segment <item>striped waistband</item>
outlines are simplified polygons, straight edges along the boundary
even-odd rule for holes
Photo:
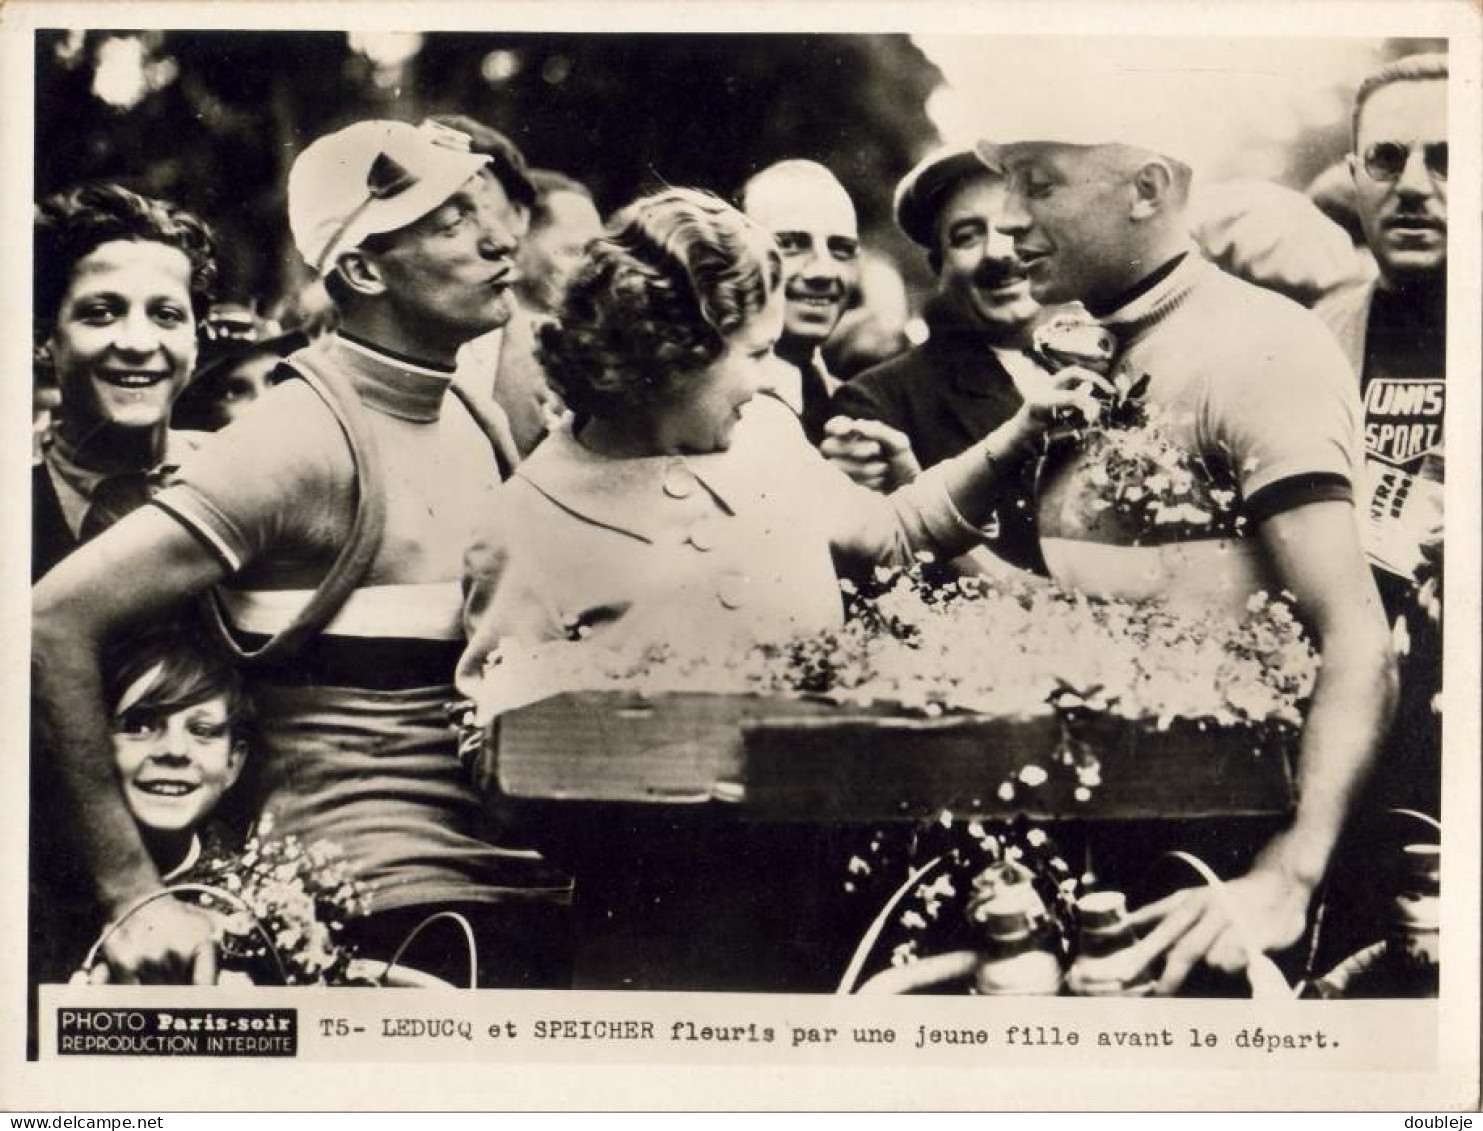
[[[449,685],[463,646],[460,591],[457,582],[366,587],[355,591],[326,628],[291,655],[253,667],[258,680],[281,686],[321,686],[390,690]],[[261,646],[290,623],[313,594],[307,590],[238,590],[222,587],[218,590],[226,617],[239,644],[250,651]]]
[[[331,687],[394,691],[447,686],[450,699],[454,694],[450,683],[463,649],[463,642],[388,637],[368,638],[320,634],[291,655],[252,667],[254,681],[289,687]],[[268,639],[266,635],[234,632],[239,644],[249,651],[261,647]]]
[[[415,639],[434,641],[462,641],[461,619],[462,597],[458,581],[360,587],[351,595],[323,631],[327,634],[347,637]],[[313,596],[312,590],[244,590],[221,586],[217,591],[231,625],[243,633],[268,636],[287,627]]]

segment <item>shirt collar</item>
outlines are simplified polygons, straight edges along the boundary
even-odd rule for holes
[[[181,458],[196,450],[206,433],[167,430],[164,458],[160,464],[136,471],[99,472],[84,467],[75,460],[73,449],[57,429],[45,441],[41,458],[51,481],[64,517],[74,536],[80,533],[84,519],[100,484],[113,477],[141,474],[162,480],[177,468]]]
[[[1170,257],[1123,292],[1108,306],[1094,309],[1089,305],[1085,304],[1089,313],[1095,318],[1103,318],[1107,315],[1131,304],[1141,296],[1153,290],[1176,269],[1188,253],[1187,250]]]
[[[1183,302],[1204,271],[1214,269],[1196,252],[1187,251],[1154,272],[1152,285],[1135,288],[1134,296],[1097,320],[1113,331],[1121,344],[1148,325],[1161,319]]]
[[[190,844],[183,858],[172,868],[166,873],[161,876],[161,881],[167,884],[177,881],[190,871],[198,863],[203,851],[202,841],[198,834],[192,832]]]
[[[43,447],[43,460],[58,477],[85,496],[91,494],[93,488],[109,475],[82,466],[74,457],[72,446],[65,441],[59,430],[54,430]]]
[[[369,407],[393,417],[416,422],[430,422],[438,420],[444,397],[452,382],[454,371],[452,367],[411,359],[342,331],[326,338],[324,347],[335,363],[348,372],[363,402]]]
[[[1037,386],[1044,383],[1048,372],[1033,355],[1023,350],[999,347],[990,347],[990,352],[1008,376],[1015,389],[1023,397],[1026,386]]]
[[[803,399],[803,370],[808,369],[818,374],[822,381],[825,392],[832,395],[839,383],[832,375],[825,364],[820,350],[816,347],[802,367],[775,355],[769,382],[762,391],[769,393],[782,402],[797,415],[802,415],[804,408]]]
[[[668,527],[661,504],[665,497],[683,499],[696,490],[706,492],[726,513],[737,513],[737,501],[746,498],[745,471],[732,456],[737,448],[715,453],[618,458],[601,455],[584,447],[573,433],[569,419],[554,430],[516,470],[515,478],[524,480],[560,507],[586,520],[653,543],[661,542]],[[745,426],[736,428],[734,444],[746,444]]]

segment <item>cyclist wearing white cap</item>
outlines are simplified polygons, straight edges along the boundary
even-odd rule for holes
[[[1395,675],[1385,624],[1360,544],[1352,496],[1356,472],[1358,403],[1343,355],[1316,318],[1291,301],[1222,273],[1192,250],[1184,213],[1192,174],[1188,165],[1168,155],[1177,137],[1123,134],[1126,122],[1088,102],[1067,115],[1064,129],[1039,123],[979,146],[980,157],[1009,177],[1009,195],[999,228],[1012,238],[1036,299],[1044,303],[1081,300],[1119,339],[1113,374],[1148,379],[1142,401],[1156,409],[1189,463],[1211,470],[1236,502],[1224,525],[1190,505],[1179,523],[1098,507],[1096,460],[1084,452],[1042,481],[1038,523],[1051,574],[1086,592],[1168,600],[1202,614],[1215,604],[1240,609],[1255,591],[1290,591],[1322,654],[1322,667],[1303,729],[1297,773],[1298,807],[1292,820],[1222,892],[1182,891],[1140,910],[1134,921],[1154,927],[1148,947],[1167,956],[1160,989],[1172,993],[1200,961],[1229,972],[1246,967],[1248,950],[1282,951],[1300,939],[1310,905],[1393,710]],[[1146,104],[1132,119],[1162,117]]]
[[[41,713],[86,829],[88,861],[105,904],[116,917],[161,883],[123,807],[106,755],[111,746],[97,668],[98,651],[112,633],[179,607],[203,592],[230,642],[245,655],[262,718],[263,801],[278,834],[337,844],[371,897],[370,914],[349,926],[363,953],[384,955],[432,910],[456,907],[481,931],[481,984],[548,985],[562,981],[565,885],[528,853],[504,850],[467,781],[442,711],[461,644],[459,587],[462,554],[489,496],[514,462],[513,444],[497,410],[466,397],[452,383],[455,353],[463,343],[504,323],[510,315],[514,238],[500,220],[500,195],[465,134],[440,126],[367,120],[320,139],[301,152],[288,179],[289,218],[296,245],[342,308],[342,329],[289,358],[287,374],[254,413],[217,434],[171,488],[54,573],[35,593],[36,688]],[[213,980],[211,923],[186,904],[164,899],[146,905],[113,935],[103,955],[116,981]]]

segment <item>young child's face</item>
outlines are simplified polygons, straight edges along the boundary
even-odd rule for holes
[[[214,408],[221,427],[233,422],[246,413],[275,382],[271,379],[281,362],[277,356],[266,354],[254,354],[235,364],[221,381]]]
[[[226,696],[218,696],[171,713],[134,706],[115,716],[113,739],[115,761],[127,805],[135,819],[145,828],[163,832],[183,831],[197,826],[212,810],[241,773],[243,756],[240,744],[233,740]]]

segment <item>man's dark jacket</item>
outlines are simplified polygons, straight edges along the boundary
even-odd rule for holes
[[[830,415],[880,421],[906,434],[915,456],[924,469],[959,454],[1009,420],[1023,403],[1020,394],[980,331],[939,299],[927,308],[930,337],[924,344],[870,369],[838,388],[830,403]],[[998,534],[987,542],[996,553],[1014,565],[1044,573],[1045,567],[1036,536],[1033,495],[1035,460],[1033,456],[1003,468],[1006,489],[985,529]]]

